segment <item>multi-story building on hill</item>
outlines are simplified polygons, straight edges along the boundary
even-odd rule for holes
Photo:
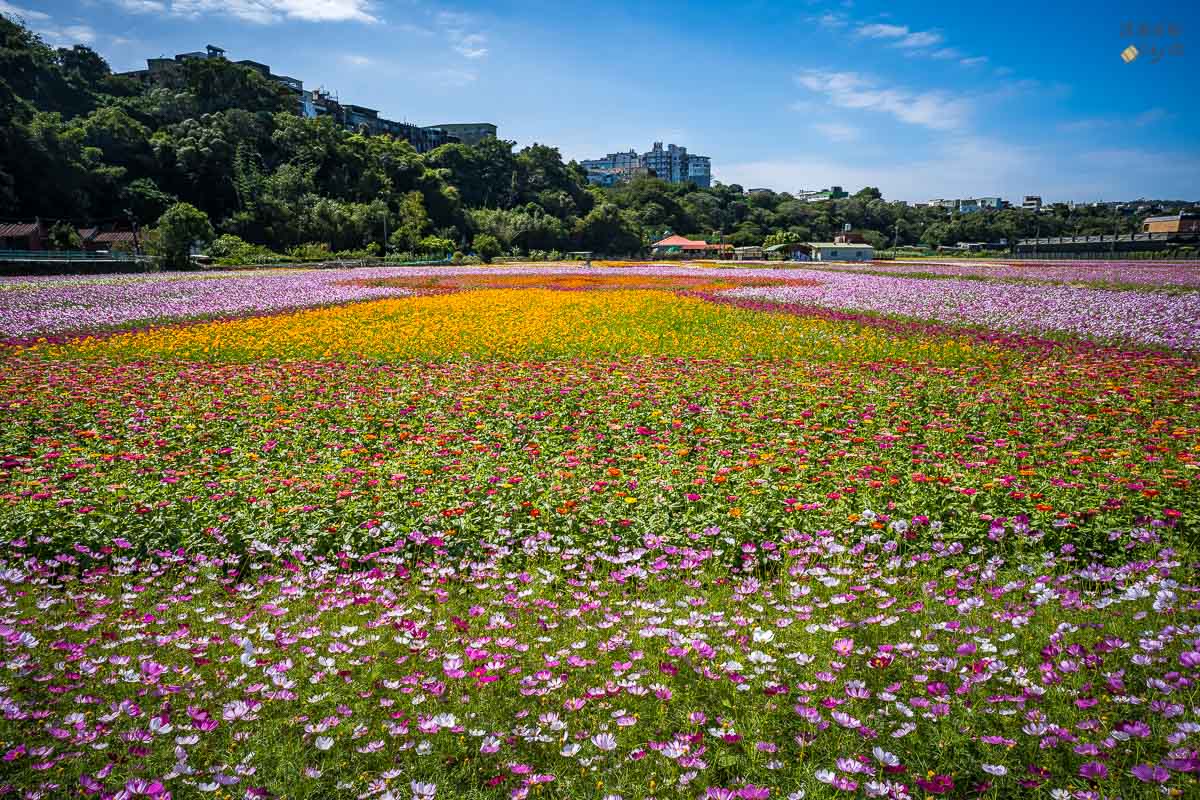
[[[443,144],[461,140],[447,128],[469,128],[472,136],[495,135],[496,126],[489,123],[424,127],[381,117],[378,110],[355,104],[341,103],[337,95],[323,89],[305,90],[302,80],[290,76],[275,74],[269,65],[247,59],[232,62],[252,70],[286,88],[296,99],[295,113],[309,118],[328,117],[347,130],[365,132],[372,135],[389,135],[409,142],[419,152],[427,152]],[[161,57],[147,59],[147,69],[121,73],[149,84],[168,85],[177,80],[185,63],[194,59],[227,59],[225,48],[207,45],[205,50],[177,54],[172,58]]]
[[[590,182],[608,186],[615,180],[623,180],[651,171],[659,178],[671,183],[684,183],[691,182],[702,188],[711,187],[711,159],[707,156],[689,154],[686,148],[671,144],[664,147],[663,142],[654,142],[651,150],[639,155],[636,150],[608,154],[602,158],[584,160],[579,163],[588,171]]]

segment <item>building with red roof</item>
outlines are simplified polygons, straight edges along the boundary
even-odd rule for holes
[[[14,223],[0,223],[0,249],[9,250],[39,251],[45,249],[46,228],[40,219],[29,223],[22,222]]]
[[[692,240],[679,235],[671,235],[651,245],[651,253],[655,256],[692,255],[693,256],[719,256],[731,252],[734,248],[729,244],[710,243],[703,240]]]

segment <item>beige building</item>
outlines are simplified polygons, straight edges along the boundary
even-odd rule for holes
[[[1181,213],[1173,215],[1149,217],[1144,220],[1142,226],[1142,233],[1200,233],[1200,215],[1180,212]]]

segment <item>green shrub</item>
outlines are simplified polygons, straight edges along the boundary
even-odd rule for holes
[[[498,240],[493,235],[482,233],[475,236],[473,244],[476,253],[484,263],[490,263],[493,259],[501,254],[503,250]]]
[[[285,259],[279,254],[274,252],[265,246],[247,242],[240,237],[232,234],[224,234],[213,241],[206,251],[216,264],[230,266],[248,265],[266,263]]]
[[[215,234],[207,216],[203,211],[186,202],[180,202],[170,207],[159,219],[156,226],[157,237],[156,244],[156,254],[164,266],[175,269],[188,269],[194,266],[190,257],[192,245],[198,242],[203,247],[214,240]]]

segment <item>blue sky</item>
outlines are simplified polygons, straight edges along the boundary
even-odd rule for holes
[[[1162,197],[1200,199],[1200,113],[1195,102],[1200,16],[1195,3],[1051,3],[713,2],[427,2],[415,0],[0,0],[0,11],[21,15],[52,44],[88,43],[120,70],[141,67],[146,57],[223,45],[232,57],[269,62],[274,70],[337,91],[342,100],[378,108],[385,116],[426,124],[460,121],[495,121],[504,138],[555,145],[569,158],[586,158],[664,140],[710,156],[718,180],[781,190],[876,185],[891,199],[1041,194],[1049,201]],[[1127,65],[1119,54],[1130,43],[1142,54]]]

